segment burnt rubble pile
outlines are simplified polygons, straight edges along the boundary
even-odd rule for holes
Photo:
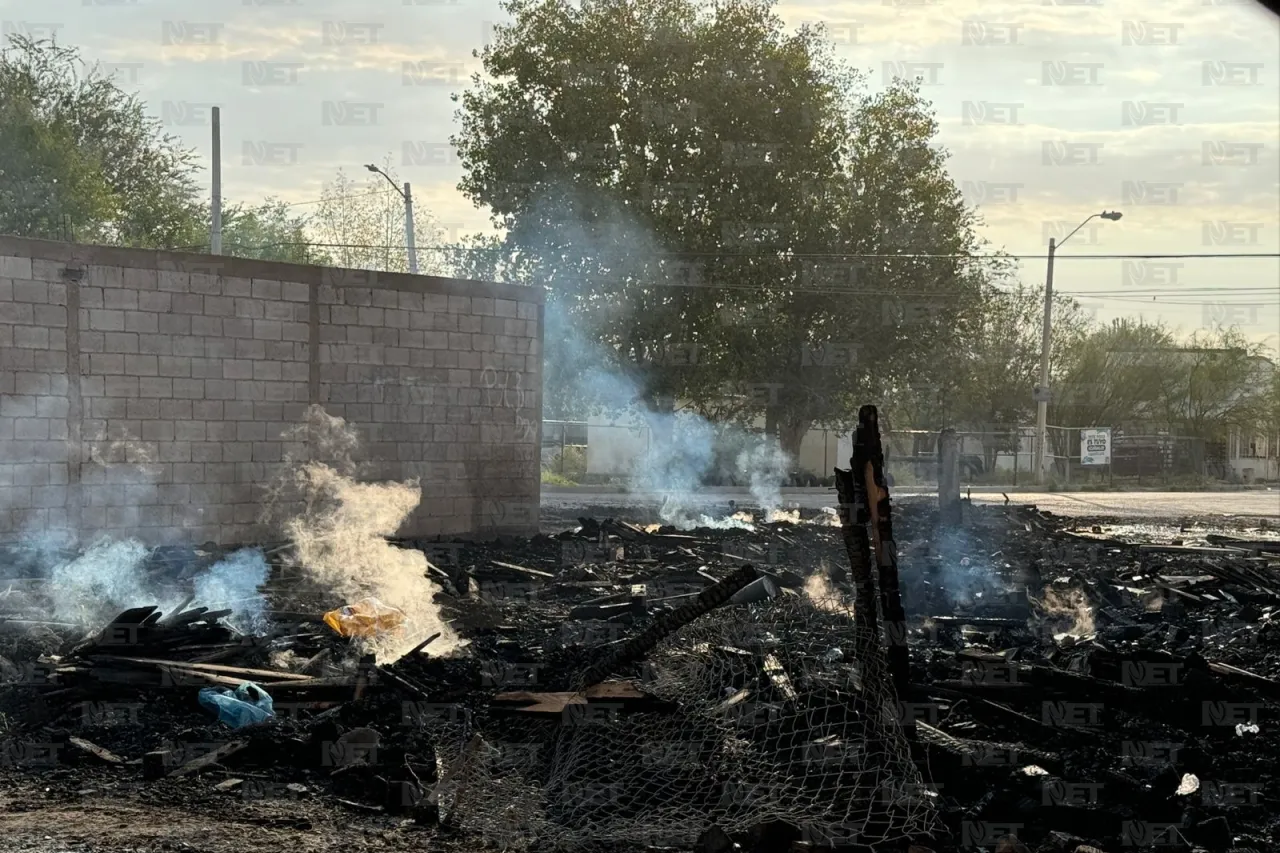
[[[7,723],[5,772],[104,774],[117,781],[220,798],[253,789],[331,798],[336,806],[465,830],[454,818],[477,793],[466,768],[485,765],[484,785],[536,775],[509,746],[554,745],[575,706],[621,708],[639,721],[680,714],[681,701],[649,683],[655,642],[636,641],[711,619],[719,626],[830,590],[843,602],[830,617],[843,620],[854,597],[842,531],[830,512],[802,513],[784,522],[689,530],[586,517],[564,534],[486,543],[402,542],[427,553],[443,616],[469,645],[445,657],[430,657],[431,646],[380,666],[320,621],[323,611],[341,604],[296,580],[280,551],[266,585],[272,629],[245,635],[227,625],[227,613],[185,606],[130,608],[93,633],[39,617],[38,589],[13,582],[0,609],[0,708]],[[1026,507],[968,507],[959,526],[941,526],[932,500],[895,500],[895,525],[910,663],[909,689],[888,707],[921,775],[880,793],[885,811],[931,811],[939,820],[916,842],[936,851],[988,848],[1054,851],[1142,849],[1268,850],[1280,843],[1280,791],[1271,768],[1280,753],[1275,711],[1280,698],[1280,630],[1271,621],[1280,603],[1280,545],[1269,532],[1184,523],[1180,532],[1109,531],[1106,520],[1065,519]],[[664,647],[662,655],[742,657],[761,663],[758,680],[723,685],[728,695],[785,703],[804,693],[853,656],[833,642],[761,644],[744,635],[739,643]],[[196,698],[202,687],[233,687],[253,680],[272,695],[277,716],[267,723],[234,730],[213,720]],[[850,844],[782,820],[770,826],[728,828],[745,850]],[[178,579],[219,555],[209,546],[197,551],[167,553],[148,571]],[[856,690],[832,689],[833,699],[864,715]],[[31,744],[53,745],[58,762],[43,761]],[[547,822],[574,821],[543,803]]]

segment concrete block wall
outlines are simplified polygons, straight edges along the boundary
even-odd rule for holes
[[[400,531],[401,536],[475,535],[536,530],[540,472],[542,293],[537,288],[0,237],[0,537],[67,528],[87,539],[99,534],[137,536],[147,542],[255,542],[281,538],[265,519],[266,490],[280,476],[285,459],[323,458],[298,429],[313,403],[358,428],[362,480],[420,480],[423,502]]]

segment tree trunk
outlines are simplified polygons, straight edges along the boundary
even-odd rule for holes
[[[800,458],[801,444],[812,424],[812,420],[803,416],[793,416],[781,419],[778,425],[778,435],[780,446],[788,458],[789,466],[792,471],[800,470]],[[817,475],[823,477],[828,476],[829,472],[823,471]]]

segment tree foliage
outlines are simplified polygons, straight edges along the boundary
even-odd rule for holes
[[[268,198],[261,204],[253,207],[238,203],[224,208],[222,215],[222,251],[225,255],[263,260],[305,264],[325,264],[331,262],[328,253],[309,244],[310,217],[295,213],[290,205],[280,199]]]
[[[207,232],[194,175],[194,153],[160,131],[159,122],[146,114],[143,102],[82,61],[77,49],[11,34],[0,53],[0,232],[44,239],[72,239],[82,242],[158,248],[197,244]]]
[[[473,201],[490,207],[496,226],[506,229],[505,247],[588,336],[600,344],[605,357],[640,386],[648,405],[658,410],[678,396],[719,417],[748,418],[761,414],[791,449],[812,423],[848,424],[859,404],[897,381],[914,381],[937,373],[979,320],[984,284],[999,276],[1002,266],[972,264],[976,221],[945,171],[945,154],[931,144],[938,127],[914,83],[900,81],[883,93],[867,95],[862,75],[838,63],[816,29],[787,33],[768,3],[639,0],[573,5],[561,0],[507,0],[514,23],[498,29],[482,56],[486,73],[461,98],[461,131],[453,138],[466,172],[459,188]]]
[[[345,268],[398,272],[408,272],[410,268],[405,237],[405,205],[401,194],[381,175],[369,173],[362,179],[356,179],[340,169],[334,179],[324,186],[316,212],[310,219],[315,248],[334,265]],[[444,241],[444,232],[438,222],[419,200],[414,199],[415,242],[420,274],[445,274],[449,268],[449,255],[435,250]],[[388,155],[381,167],[398,187],[402,185]]]

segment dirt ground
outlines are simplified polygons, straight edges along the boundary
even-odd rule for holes
[[[295,800],[247,801],[235,794],[214,792],[219,776],[157,784],[143,782],[139,768],[106,768],[91,774],[58,772],[36,774],[7,771],[0,778],[0,851],[19,853],[156,853],[163,850],[202,853],[327,853],[358,851],[444,850],[463,853],[463,849],[397,818],[315,802],[304,795]]]

